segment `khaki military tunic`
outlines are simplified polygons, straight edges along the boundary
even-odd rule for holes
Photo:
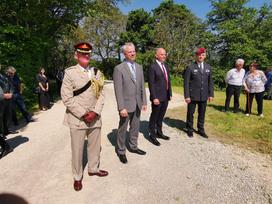
[[[99,71],[96,76],[92,67],[90,70],[82,68],[79,64],[66,69],[61,89],[61,94],[62,100],[66,108],[64,119],[64,124],[70,128],[71,141],[72,153],[72,169],[73,175],[75,180],[79,180],[82,178],[83,174],[82,160],[83,156],[84,143],[86,136],[88,139],[88,144],[87,148],[88,156],[88,172],[93,173],[97,172],[99,170],[101,138],[101,113],[104,103],[104,91],[103,88],[98,98],[94,90],[91,86],[81,94],[74,96],[73,92],[85,86],[88,82],[88,81],[94,77],[98,79],[103,76]],[[83,120],[83,116],[90,111],[94,111],[98,115],[95,120],[91,123],[87,123]]]

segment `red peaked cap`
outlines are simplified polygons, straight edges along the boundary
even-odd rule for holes
[[[82,43],[79,43],[75,45],[74,46],[74,47],[77,52],[86,53],[91,53],[92,49],[92,47],[90,43],[84,42],[80,42]]]
[[[202,47],[200,48],[198,48],[195,53],[197,55],[201,55],[202,53],[206,53],[206,49]]]

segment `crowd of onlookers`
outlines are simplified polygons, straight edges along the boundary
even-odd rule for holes
[[[5,72],[0,72],[0,143],[1,151],[0,158],[4,156],[13,151],[13,150],[10,146],[6,141],[6,135],[19,132],[15,131],[10,130],[11,121],[15,127],[19,125],[17,114],[17,107],[26,122],[26,124],[33,121],[31,114],[27,111],[23,96],[24,86],[14,67],[8,66]],[[39,105],[40,110],[46,111],[51,107],[49,91],[49,84],[47,76],[45,74],[45,70],[42,66],[36,76],[36,82],[37,84],[34,90],[38,97]],[[63,76],[62,70],[59,70],[56,76],[56,80],[58,85],[58,89],[60,89],[61,83]]]
[[[243,88],[246,95],[246,102],[245,113],[248,117],[251,113],[252,105],[254,97],[255,97],[257,104],[258,115],[262,118],[264,117],[263,110],[263,100],[264,98],[268,99],[272,99],[272,69],[267,67],[266,73],[258,69],[258,65],[256,62],[252,62],[249,66],[249,71],[245,73],[244,64],[244,59],[238,59],[235,64],[235,68],[228,71],[225,80],[227,84],[226,93],[225,107],[223,110],[224,112],[228,111],[231,97],[234,95],[234,106],[233,111],[234,113],[238,112],[239,108],[239,96]]]

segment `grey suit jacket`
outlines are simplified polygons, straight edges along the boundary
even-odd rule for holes
[[[144,84],[144,78],[142,66],[136,63],[135,62],[136,72],[136,82],[133,81],[131,73],[126,61],[121,63],[114,68],[113,78],[114,84],[114,89],[117,102],[118,111],[125,109],[129,112],[133,112],[135,111],[137,106],[141,111],[142,106],[147,104],[146,98],[146,94]]]

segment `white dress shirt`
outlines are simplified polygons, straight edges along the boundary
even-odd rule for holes
[[[227,72],[227,73],[225,81],[228,84],[238,86],[242,86],[243,80],[245,74],[245,70],[243,68],[239,71],[235,68],[232,69]]]
[[[156,61],[160,67],[163,73],[165,73],[168,80],[168,76],[167,71],[164,64],[164,67],[162,67],[162,63],[163,65],[164,63],[157,60]]]
[[[93,67],[89,67],[85,68],[79,65],[83,72],[84,70],[84,72],[87,71],[89,79],[93,79],[92,78],[94,74],[94,68]]]
[[[201,69],[202,73],[204,68],[204,63],[202,62],[197,64],[199,65],[197,66]]]

